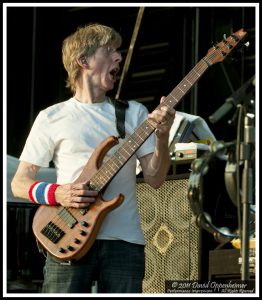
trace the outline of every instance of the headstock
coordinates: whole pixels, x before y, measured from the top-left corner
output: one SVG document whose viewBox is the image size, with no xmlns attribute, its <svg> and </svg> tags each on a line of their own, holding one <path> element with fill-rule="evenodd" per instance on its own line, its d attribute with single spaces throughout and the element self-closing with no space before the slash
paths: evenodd
<svg viewBox="0 0 262 300">
<path fill-rule="evenodd" d="M 205 58 L 204 58 L 206 62 L 210 65 L 223 61 L 242 40 L 247 36 L 247 32 L 246 32 L 242 29 L 241 29 L 227 37 L 224 34 L 223 40 L 215 45 L 214 47 L 210 48 Z"/>
</svg>

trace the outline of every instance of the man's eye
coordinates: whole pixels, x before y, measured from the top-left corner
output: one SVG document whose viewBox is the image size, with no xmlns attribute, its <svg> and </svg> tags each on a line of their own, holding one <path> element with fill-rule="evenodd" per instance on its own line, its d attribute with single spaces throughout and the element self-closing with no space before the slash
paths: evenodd
<svg viewBox="0 0 262 300">
<path fill-rule="evenodd" d="M 110 53 L 110 54 L 115 52 L 117 50 L 114 48 L 109 46 L 107 49 L 107 52 Z"/>
</svg>

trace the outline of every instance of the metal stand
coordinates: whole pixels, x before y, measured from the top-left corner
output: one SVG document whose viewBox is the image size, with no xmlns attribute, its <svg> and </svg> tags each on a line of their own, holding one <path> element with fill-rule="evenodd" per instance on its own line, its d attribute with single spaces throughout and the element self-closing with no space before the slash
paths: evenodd
<svg viewBox="0 0 262 300">
<path fill-rule="evenodd" d="M 242 175 L 242 210 L 243 214 L 242 237 L 241 253 L 242 257 L 242 280 L 249 280 L 249 250 L 250 228 L 250 206 L 253 202 L 253 184 L 254 182 L 252 166 L 252 160 L 253 148 L 255 140 L 255 131 L 253 117 L 251 117 L 247 114 L 244 121 L 244 142 L 241 146 L 241 152 L 240 154 L 241 158 L 244 162 L 244 167 Z"/>
<path fill-rule="evenodd" d="M 254 204 L 253 197 L 254 182 L 252 165 L 253 161 L 252 162 L 254 151 L 255 138 L 254 115 L 254 100 L 253 96 L 255 84 L 255 75 L 254 75 L 226 100 L 224 104 L 212 115 L 209 118 L 212 123 L 215 123 L 231 110 L 234 106 L 242 109 L 237 109 L 232 120 L 228 122 L 231 126 L 235 123 L 235 119 L 239 116 L 238 132 L 237 153 L 237 163 L 239 168 L 239 162 L 240 160 L 244 162 L 244 168 L 242 174 L 242 186 L 240 190 L 239 178 L 237 176 L 235 189 L 232 187 L 229 187 L 237 192 L 230 195 L 231 198 L 236 195 L 238 208 L 242 205 L 242 217 L 241 222 L 242 228 L 240 228 L 241 246 L 242 265 L 241 272 L 241 280 L 249 280 L 249 259 L 250 237 L 250 222 L 251 204 Z M 243 106 L 245 111 L 244 124 L 244 137 L 240 134 L 242 126 L 242 118 L 241 113 Z M 253 109 L 252 113 L 248 113 L 249 106 Z M 239 169 L 237 171 L 237 175 L 239 175 Z M 232 181 L 228 183 L 232 186 Z M 242 143 L 239 141 L 241 136 Z M 241 190 L 242 196 L 240 193 Z"/>
</svg>

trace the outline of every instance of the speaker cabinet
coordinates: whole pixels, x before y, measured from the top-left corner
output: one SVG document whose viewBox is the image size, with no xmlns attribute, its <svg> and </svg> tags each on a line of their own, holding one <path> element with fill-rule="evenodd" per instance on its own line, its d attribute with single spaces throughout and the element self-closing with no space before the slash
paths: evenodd
<svg viewBox="0 0 262 300">
<path fill-rule="evenodd" d="M 138 205 L 143 229 L 146 241 L 145 253 L 146 255 L 146 264 L 145 277 L 143 283 L 143 293 L 165 293 L 165 280 L 198 280 L 199 240 L 200 240 L 199 229 L 192 220 L 193 215 L 188 203 L 187 194 L 189 173 L 185 174 L 171 174 L 159 189 L 154 189 L 144 182 L 141 178 L 137 180 L 137 189 Z M 170 169 L 177 170 L 173 164 Z"/>
</svg>

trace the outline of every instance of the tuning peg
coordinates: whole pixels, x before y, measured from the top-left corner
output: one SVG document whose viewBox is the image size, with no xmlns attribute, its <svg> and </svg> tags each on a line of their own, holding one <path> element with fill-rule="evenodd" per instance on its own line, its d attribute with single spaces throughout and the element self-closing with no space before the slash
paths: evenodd
<svg viewBox="0 0 262 300">
<path fill-rule="evenodd" d="M 250 42 L 248 41 L 245 43 L 243 44 L 248 48 L 250 46 Z"/>
</svg>

